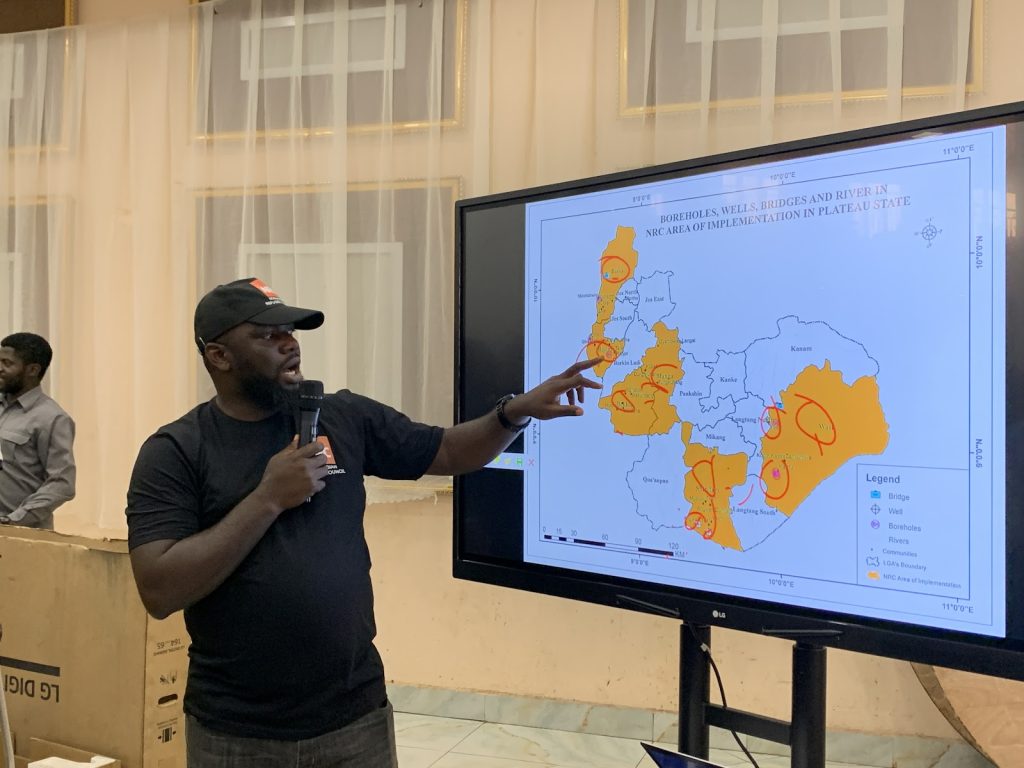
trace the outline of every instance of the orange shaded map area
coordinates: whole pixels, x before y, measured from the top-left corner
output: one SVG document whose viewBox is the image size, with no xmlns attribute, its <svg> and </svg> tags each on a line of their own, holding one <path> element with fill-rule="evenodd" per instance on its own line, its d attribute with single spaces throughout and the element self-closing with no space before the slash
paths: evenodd
<svg viewBox="0 0 1024 768">
<path fill-rule="evenodd" d="M 724 547 L 742 550 L 741 545 L 729 512 L 733 488 L 746 482 L 748 457 L 745 453 L 719 454 L 717 448 L 709 448 L 699 443 L 689 443 L 684 454 L 684 462 L 689 469 L 685 476 L 683 495 L 692 504 L 684 522 L 685 527 L 700 534 L 704 539 L 713 541 Z"/>
<path fill-rule="evenodd" d="M 803 502 L 816 486 L 854 456 L 882 453 L 888 444 L 889 432 L 881 407 L 877 382 L 874 377 L 863 376 L 851 385 L 844 384 L 840 372 L 833 370 L 826 359 L 823 369 L 813 366 L 806 367 L 781 395 L 781 403 L 765 409 L 761 417 L 763 463 L 759 481 L 767 504 L 788 516 Z"/>
<path fill-rule="evenodd" d="M 679 419 L 676 409 L 669 401 L 675 385 L 684 375 L 680 362 L 680 344 L 677 330 L 668 328 L 664 323 L 659 321 L 653 326 L 656 342 L 645 352 L 640 366 L 611 388 L 611 394 L 601 399 L 598 406 L 610 411 L 612 424 L 616 432 L 625 435 L 643 435 L 666 434 Z"/>
<path fill-rule="evenodd" d="M 596 377 L 602 377 L 611 363 L 621 355 L 625 345 L 625 339 L 609 339 L 605 337 L 605 328 L 613 313 L 620 288 L 628 280 L 634 276 L 638 262 L 638 254 L 633 245 L 635 237 L 635 228 L 618 225 L 615 237 L 608 243 L 599 260 L 600 286 L 596 303 L 596 317 L 586 347 L 586 358 L 603 357 L 605 362 L 599 363 L 593 370 Z"/>
</svg>

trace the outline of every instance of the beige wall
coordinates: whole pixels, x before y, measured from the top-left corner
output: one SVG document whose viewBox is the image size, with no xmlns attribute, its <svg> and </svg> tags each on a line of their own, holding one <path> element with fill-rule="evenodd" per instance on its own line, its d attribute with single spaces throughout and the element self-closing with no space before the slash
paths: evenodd
<svg viewBox="0 0 1024 768">
<path fill-rule="evenodd" d="M 455 581 L 451 577 L 451 498 L 443 496 L 439 502 L 371 506 L 366 523 L 374 560 L 381 648 L 391 680 L 404 683 L 668 710 L 677 708 L 678 623 L 603 607 Z M 828 726 L 833 729 L 955 738 L 955 734 L 932 704 L 906 663 L 834 651 L 829 653 Z M 788 715 L 790 646 L 787 642 L 716 629 L 713 644 L 732 705 L 784 718 Z M 1016 0 L 986 0 L 986 90 L 969 98 L 969 107 L 1024 99 L 1024 69 L 1019 64 L 1020 30 L 1024 28 L 1024 4 Z M 501 69 L 500 62 L 519 60 L 496 50 L 491 58 L 496 93 L 505 94 L 490 106 L 490 179 L 495 189 L 516 185 L 521 173 L 521 156 L 535 150 L 524 136 L 508 133 L 520 121 L 502 118 L 518 109 L 515 97 L 523 92 L 522 73 Z M 189 0 L 79 0 L 79 23 L 94 24 L 179 7 Z M 533 26 L 522 10 L 534 5 L 520 0 L 495 0 L 490 6 L 494 23 L 506 28 Z M 777 119 L 780 140 L 791 130 L 807 134 L 808 113 L 790 111 Z M 640 122 L 621 127 L 623 140 L 644 141 Z M 567 141 L 565 152 L 582 152 L 592 148 Z M 616 88 L 614 71 L 608 70 L 608 88 Z M 482 0 L 470 0 L 471 13 L 479 11 Z M 586 94 L 563 94 L 562 98 L 597 98 Z M 564 51 L 564 61 L 574 62 L 571 51 Z M 640 154 L 640 163 L 656 156 Z M 570 7 L 573 0 L 556 0 Z"/>
</svg>

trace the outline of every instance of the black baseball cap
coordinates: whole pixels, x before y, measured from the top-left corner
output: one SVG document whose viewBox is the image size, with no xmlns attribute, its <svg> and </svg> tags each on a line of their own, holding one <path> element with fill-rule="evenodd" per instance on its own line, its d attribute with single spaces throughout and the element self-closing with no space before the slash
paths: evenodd
<svg viewBox="0 0 1024 768">
<path fill-rule="evenodd" d="M 229 330 L 245 322 L 266 325 L 293 325 L 296 329 L 305 330 L 315 329 L 323 324 L 324 316 L 321 311 L 288 306 L 271 288 L 258 278 L 248 277 L 217 286 L 203 297 L 196 307 L 194 319 L 195 341 L 201 353 L 207 343 L 214 341 Z"/>
</svg>

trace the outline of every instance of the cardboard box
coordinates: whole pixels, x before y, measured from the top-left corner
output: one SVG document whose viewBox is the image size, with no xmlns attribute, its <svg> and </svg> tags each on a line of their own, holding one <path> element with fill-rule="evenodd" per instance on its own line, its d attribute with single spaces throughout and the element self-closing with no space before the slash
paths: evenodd
<svg viewBox="0 0 1024 768">
<path fill-rule="evenodd" d="M 138 597 L 125 542 L 86 539 L 50 532 L 6 526 L 0 533 L 0 663 L 9 717 L 17 747 L 25 747 L 34 737 L 119 759 L 124 768 L 184 768 L 184 719 L 182 709 L 189 642 L 181 613 L 160 622 L 148 616 Z"/>
<path fill-rule="evenodd" d="M 48 759 L 52 761 L 59 760 L 70 761 L 74 764 L 88 765 L 97 764 L 94 760 L 96 756 L 94 752 L 75 749 L 61 744 L 31 737 L 26 754 L 26 768 L 31 768 Z M 101 764 L 107 768 L 121 768 L 121 762 L 116 760 L 111 761 L 105 760 Z"/>
</svg>

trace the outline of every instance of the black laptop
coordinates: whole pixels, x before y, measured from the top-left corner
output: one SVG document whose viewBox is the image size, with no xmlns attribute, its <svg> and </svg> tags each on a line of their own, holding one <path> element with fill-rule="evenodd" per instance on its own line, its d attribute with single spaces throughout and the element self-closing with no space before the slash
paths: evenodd
<svg viewBox="0 0 1024 768">
<path fill-rule="evenodd" d="M 725 768 L 719 764 L 683 754 L 667 750 L 653 745 L 640 742 L 658 768 Z"/>
</svg>

